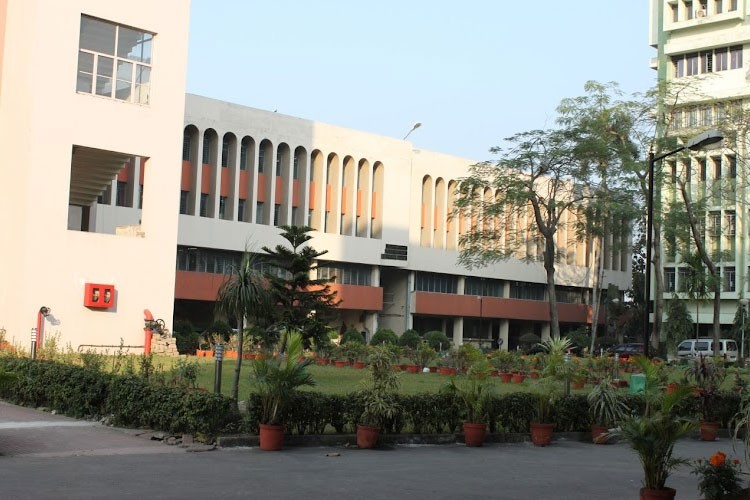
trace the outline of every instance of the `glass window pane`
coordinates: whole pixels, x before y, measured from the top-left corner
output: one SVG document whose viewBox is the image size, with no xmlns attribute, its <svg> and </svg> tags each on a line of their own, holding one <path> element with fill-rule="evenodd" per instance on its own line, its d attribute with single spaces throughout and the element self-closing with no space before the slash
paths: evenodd
<svg viewBox="0 0 750 500">
<path fill-rule="evenodd" d="M 112 93 L 112 77 L 114 68 L 113 59 L 101 56 L 98 57 L 97 66 L 96 93 L 98 95 L 111 97 Z"/>
<path fill-rule="evenodd" d="M 133 64 L 128 62 L 119 60 L 117 66 L 117 79 L 130 82 L 133 77 L 132 72 L 133 74 Z"/>
<path fill-rule="evenodd" d="M 93 18 L 82 16 L 81 20 L 80 35 L 80 48 L 111 55 L 114 55 L 115 47 L 115 25 Z"/>
<path fill-rule="evenodd" d="M 150 65 L 151 61 L 152 43 L 153 35 L 144 32 L 141 46 L 142 44 L 142 50 L 141 61 Z"/>
<path fill-rule="evenodd" d="M 92 89 L 93 73 L 93 67 L 94 55 L 84 52 L 79 52 L 77 85 L 76 90 L 79 92 L 91 93 Z"/>
<path fill-rule="evenodd" d="M 114 68 L 114 61 L 112 58 L 101 56 L 99 55 L 97 65 L 97 75 L 102 76 L 112 77 Z"/>
<path fill-rule="evenodd" d="M 151 43 L 152 35 L 144 32 L 121 26 L 119 29 L 117 53 L 118 57 L 125 58 L 139 62 L 146 62 L 150 63 L 151 55 Z"/>
</svg>

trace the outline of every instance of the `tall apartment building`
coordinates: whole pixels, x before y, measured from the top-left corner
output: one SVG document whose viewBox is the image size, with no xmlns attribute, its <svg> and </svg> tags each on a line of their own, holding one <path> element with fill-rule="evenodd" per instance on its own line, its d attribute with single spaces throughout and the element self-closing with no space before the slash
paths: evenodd
<svg viewBox="0 0 750 500">
<path fill-rule="evenodd" d="M 657 70 L 659 80 L 682 90 L 679 98 L 673 101 L 668 114 L 671 118 L 668 132 L 687 137 L 736 119 L 738 110 L 747 108 L 750 86 L 748 82 L 748 56 L 745 52 L 750 46 L 749 5 L 745 0 L 651 0 L 650 44 L 658 51 L 651 65 Z M 688 176 L 693 199 L 706 201 L 706 219 L 700 221 L 706 248 L 714 255 L 721 272 L 721 325 L 732 324 L 740 300 L 748 295 L 748 254 L 750 250 L 747 183 L 750 178 L 747 160 L 747 135 L 738 129 L 736 138 L 728 137 L 728 149 L 671 157 L 663 165 L 665 174 L 661 192 L 664 203 L 682 200 L 675 187 L 676 176 Z M 662 241 L 664 298 L 686 297 L 690 274 L 683 255 L 666 241 Z M 699 323 L 702 333 L 709 334 L 713 318 L 711 296 L 688 305 L 688 310 Z"/>
<path fill-rule="evenodd" d="M 532 331 L 543 337 L 549 333 L 544 271 L 533 234 L 512 260 L 470 271 L 457 264 L 459 235 L 472 221 L 450 218 L 457 184 L 475 161 L 413 148 L 412 143 L 183 93 L 189 5 L 179 0 L 129 2 L 127 9 L 93 0 L 0 0 L 0 123 L 7 163 L 0 171 L 0 215 L 6 238 L 0 248 L 0 322 L 9 340 L 25 343 L 42 306 L 53 311 L 42 323 L 48 335 L 56 332 L 75 349 L 88 346 L 143 345 L 144 309 L 171 325 L 173 319 L 187 319 L 203 327 L 212 321 L 215 294 L 243 250 L 281 244 L 279 224 L 311 225 L 314 248 L 328 251 L 317 275 L 333 278 L 341 303 L 334 328 L 345 324 L 373 334 L 379 327 L 444 331 L 456 341 L 502 339 L 504 347 L 514 348 L 522 334 Z M 578 241 L 571 226 L 559 232 L 558 307 L 564 331 L 590 323 L 595 241 Z M 630 256 L 627 230 L 604 239 L 604 289 L 610 283 L 625 291 L 630 285 Z"/>
<path fill-rule="evenodd" d="M 7 340 L 30 346 L 31 327 L 42 326 L 47 337 L 59 333 L 63 343 L 71 342 L 72 348 L 88 345 L 144 345 L 144 308 L 169 319 L 172 315 L 180 172 L 175 166 L 181 149 L 189 12 L 189 2 L 181 0 L 134 0 L 126 3 L 91 0 L 0 0 L 0 139 L 5 159 L 0 169 L 0 226 L 4 235 L 0 247 L 0 328 L 5 328 Z M 121 194 L 137 203 L 119 224 L 117 233 L 108 234 L 95 224 L 109 208 L 96 201 L 126 163 L 132 179 L 141 179 L 145 189 Z M 42 319 L 41 310 L 51 313 Z"/>
</svg>

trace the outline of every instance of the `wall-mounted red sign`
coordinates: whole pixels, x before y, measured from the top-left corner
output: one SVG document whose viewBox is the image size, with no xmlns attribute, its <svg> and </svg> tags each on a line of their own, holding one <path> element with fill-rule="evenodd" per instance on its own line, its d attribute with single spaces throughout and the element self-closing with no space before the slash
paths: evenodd
<svg viewBox="0 0 750 500">
<path fill-rule="evenodd" d="M 85 283 L 84 305 L 87 307 L 96 308 L 110 308 L 114 307 L 115 301 L 115 286 L 111 284 L 107 284 Z"/>
</svg>

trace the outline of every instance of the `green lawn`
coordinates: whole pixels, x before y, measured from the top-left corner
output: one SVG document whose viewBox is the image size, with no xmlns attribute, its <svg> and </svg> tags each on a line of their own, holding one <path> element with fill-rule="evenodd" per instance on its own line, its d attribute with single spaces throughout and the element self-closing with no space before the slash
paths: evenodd
<svg viewBox="0 0 750 500">
<path fill-rule="evenodd" d="M 368 376 L 367 369 L 356 369 L 352 367 L 338 368 L 331 366 L 310 365 L 308 369 L 316 382 L 316 386 L 304 389 L 329 394 L 345 394 L 362 388 L 364 383 Z M 400 376 L 401 383 L 400 392 L 404 394 L 429 393 L 435 393 L 450 380 L 450 377 L 440 375 L 436 373 L 427 373 L 411 374 L 401 371 Z M 199 360 L 201 369 L 197 384 L 212 391 L 214 386 L 214 373 L 215 369 L 214 360 L 210 358 L 190 358 Z M 500 382 L 499 378 L 493 377 L 490 382 L 497 394 L 509 393 L 529 390 L 534 383 L 528 379 L 520 384 L 505 384 Z M 222 394 L 230 395 L 235 364 L 235 360 L 223 361 L 222 374 Z M 240 377 L 240 398 L 244 398 L 251 391 L 250 372 L 250 361 L 243 361 Z M 579 390 L 571 391 L 575 393 L 587 393 L 590 387 Z"/>
</svg>

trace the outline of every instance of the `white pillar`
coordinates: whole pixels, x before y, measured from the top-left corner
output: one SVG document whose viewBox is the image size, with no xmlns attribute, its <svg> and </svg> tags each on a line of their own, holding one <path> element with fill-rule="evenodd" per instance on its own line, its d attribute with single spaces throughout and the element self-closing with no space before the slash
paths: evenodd
<svg viewBox="0 0 750 500">
<path fill-rule="evenodd" d="M 509 340 L 509 320 L 505 319 L 501 319 L 499 327 L 499 337 L 502 341 L 502 345 L 499 347 L 503 350 L 508 350 Z"/>
</svg>

